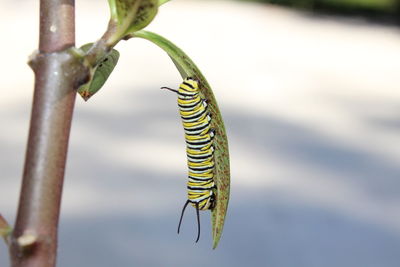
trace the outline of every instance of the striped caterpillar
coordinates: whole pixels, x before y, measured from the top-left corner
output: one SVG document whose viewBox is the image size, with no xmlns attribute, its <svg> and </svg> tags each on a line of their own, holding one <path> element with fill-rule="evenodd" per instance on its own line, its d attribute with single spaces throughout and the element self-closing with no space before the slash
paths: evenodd
<svg viewBox="0 0 400 267">
<path fill-rule="evenodd" d="M 178 106 L 185 134 L 186 147 L 188 170 L 188 180 L 187 184 L 188 194 L 188 198 L 183 207 L 178 227 L 178 235 L 185 209 L 189 203 L 196 209 L 198 228 L 197 243 L 200 237 L 200 225 L 199 210 L 207 210 L 212 209 L 215 205 L 215 198 L 213 189 L 215 189 L 214 176 L 214 150 L 213 139 L 215 134 L 214 130 L 210 128 L 211 118 L 210 113 L 208 109 L 206 100 L 201 97 L 198 82 L 192 78 L 186 78 L 182 83 L 178 90 L 165 87 L 161 89 L 167 89 L 178 94 Z"/>
</svg>

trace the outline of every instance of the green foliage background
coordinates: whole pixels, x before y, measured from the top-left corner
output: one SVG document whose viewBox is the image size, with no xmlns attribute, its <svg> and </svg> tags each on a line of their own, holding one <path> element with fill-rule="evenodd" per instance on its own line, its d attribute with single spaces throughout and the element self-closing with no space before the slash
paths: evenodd
<svg viewBox="0 0 400 267">
<path fill-rule="evenodd" d="M 350 14 L 354 14 L 361 15 L 366 17 L 379 15 L 379 16 L 395 18 L 400 15 L 400 0 L 241 0 L 248 2 L 252 1 L 269 3 L 288 6 L 309 10 L 322 11 L 335 13 Z"/>
</svg>

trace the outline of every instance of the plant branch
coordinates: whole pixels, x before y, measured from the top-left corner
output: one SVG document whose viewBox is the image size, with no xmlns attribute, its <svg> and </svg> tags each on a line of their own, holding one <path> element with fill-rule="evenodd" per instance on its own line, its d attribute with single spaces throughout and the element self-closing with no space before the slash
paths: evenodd
<svg viewBox="0 0 400 267">
<path fill-rule="evenodd" d="M 90 49 L 86 54 L 86 59 L 89 64 L 91 67 L 95 67 L 111 50 L 116 44 L 109 44 L 108 41 L 109 40 L 111 36 L 115 35 L 115 33 L 118 29 L 116 22 L 114 20 L 110 19 L 107 30 L 99 40 L 93 44 L 93 45 Z"/>
<path fill-rule="evenodd" d="M 83 83 L 87 75 L 87 69 L 83 63 L 83 59 L 76 54 L 73 49 L 66 49 L 75 45 L 75 19 L 74 0 L 40 0 L 40 30 L 39 51 L 30 63 L 35 73 L 35 84 L 29 134 L 19 204 L 15 226 L 11 239 L 10 250 L 11 263 L 13 267 L 54 267 L 56 262 L 57 237 L 61 198 L 69 135 L 77 86 Z"/>
</svg>

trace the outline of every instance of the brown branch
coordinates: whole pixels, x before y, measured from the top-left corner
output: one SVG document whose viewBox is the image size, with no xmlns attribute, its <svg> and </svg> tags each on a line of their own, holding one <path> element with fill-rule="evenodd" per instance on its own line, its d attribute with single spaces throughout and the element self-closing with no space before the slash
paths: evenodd
<svg viewBox="0 0 400 267">
<path fill-rule="evenodd" d="M 74 0 L 40 0 L 40 31 L 39 52 L 30 63 L 35 73 L 35 85 L 28 142 L 27 147 L 21 192 L 15 227 L 11 238 L 10 251 L 11 262 L 13 267 L 55 267 L 57 244 L 57 233 L 63 182 L 69 135 L 76 93 L 75 88 L 87 77 L 87 71 L 83 64 L 81 59 L 75 56 L 71 49 L 65 49 L 75 45 Z"/>
</svg>

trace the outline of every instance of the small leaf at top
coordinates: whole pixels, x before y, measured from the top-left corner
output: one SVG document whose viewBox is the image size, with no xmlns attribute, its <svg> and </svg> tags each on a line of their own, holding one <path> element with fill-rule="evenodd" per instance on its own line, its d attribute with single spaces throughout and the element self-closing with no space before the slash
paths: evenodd
<svg viewBox="0 0 400 267">
<path fill-rule="evenodd" d="M 143 29 L 145 27 L 153 20 L 157 13 L 158 9 L 158 1 L 156 0 L 144 0 L 140 5 L 138 9 L 134 20 L 129 28 L 127 33 L 132 33 L 139 30 Z"/>
<path fill-rule="evenodd" d="M 131 35 L 134 37 L 138 37 L 146 39 L 152 42 L 164 50 L 171 58 L 183 78 L 190 77 L 195 78 L 199 83 L 201 93 L 207 101 L 208 106 L 212 117 L 211 126 L 215 131 L 214 144 L 215 149 L 214 153 L 215 163 L 215 168 L 214 181 L 216 184 L 216 205 L 211 211 L 212 215 L 211 217 L 212 225 L 213 247 L 215 249 L 219 242 L 222 232 L 226 216 L 230 192 L 230 171 L 228 142 L 223 120 L 215 98 L 210 86 L 198 68 L 194 63 L 183 51 L 168 40 L 161 36 L 151 32 L 145 31 L 139 31 Z"/>
<path fill-rule="evenodd" d="M 78 92 L 85 101 L 86 101 L 98 91 L 104 84 L 110 75 L 118 61 L 119 57 L 119 52 L 113 48 L 95 67 L 91 68 L 90 73 L 90 77 L 89 81 L 78 89 Z M 91 48 L 92 44 L 90 43 L 80 47 L 85 53 Z"/>
<path fill-rule="evenodd" d="M 118 22 L 120 25 L 125 24 L 126 20 L 129 25 L 135 16 L 138 8 L 142 0 L 115 0 L 115 9 Z"/>
<path fill-rule="evenodd" d="M 123 39 L 127 34 L 132 33 L 141 29 L 147 26 L 154 18 L 157 13 L 159 4 L 157 0 L 109 0 L 110 9 L 111 15 L 111 20 L 117 23 L 117 28 L 113 34 L 109 38 L 107 42 L 109 44 L 112 46 L 116 44 L 119 40 Z"/>
</svg>

